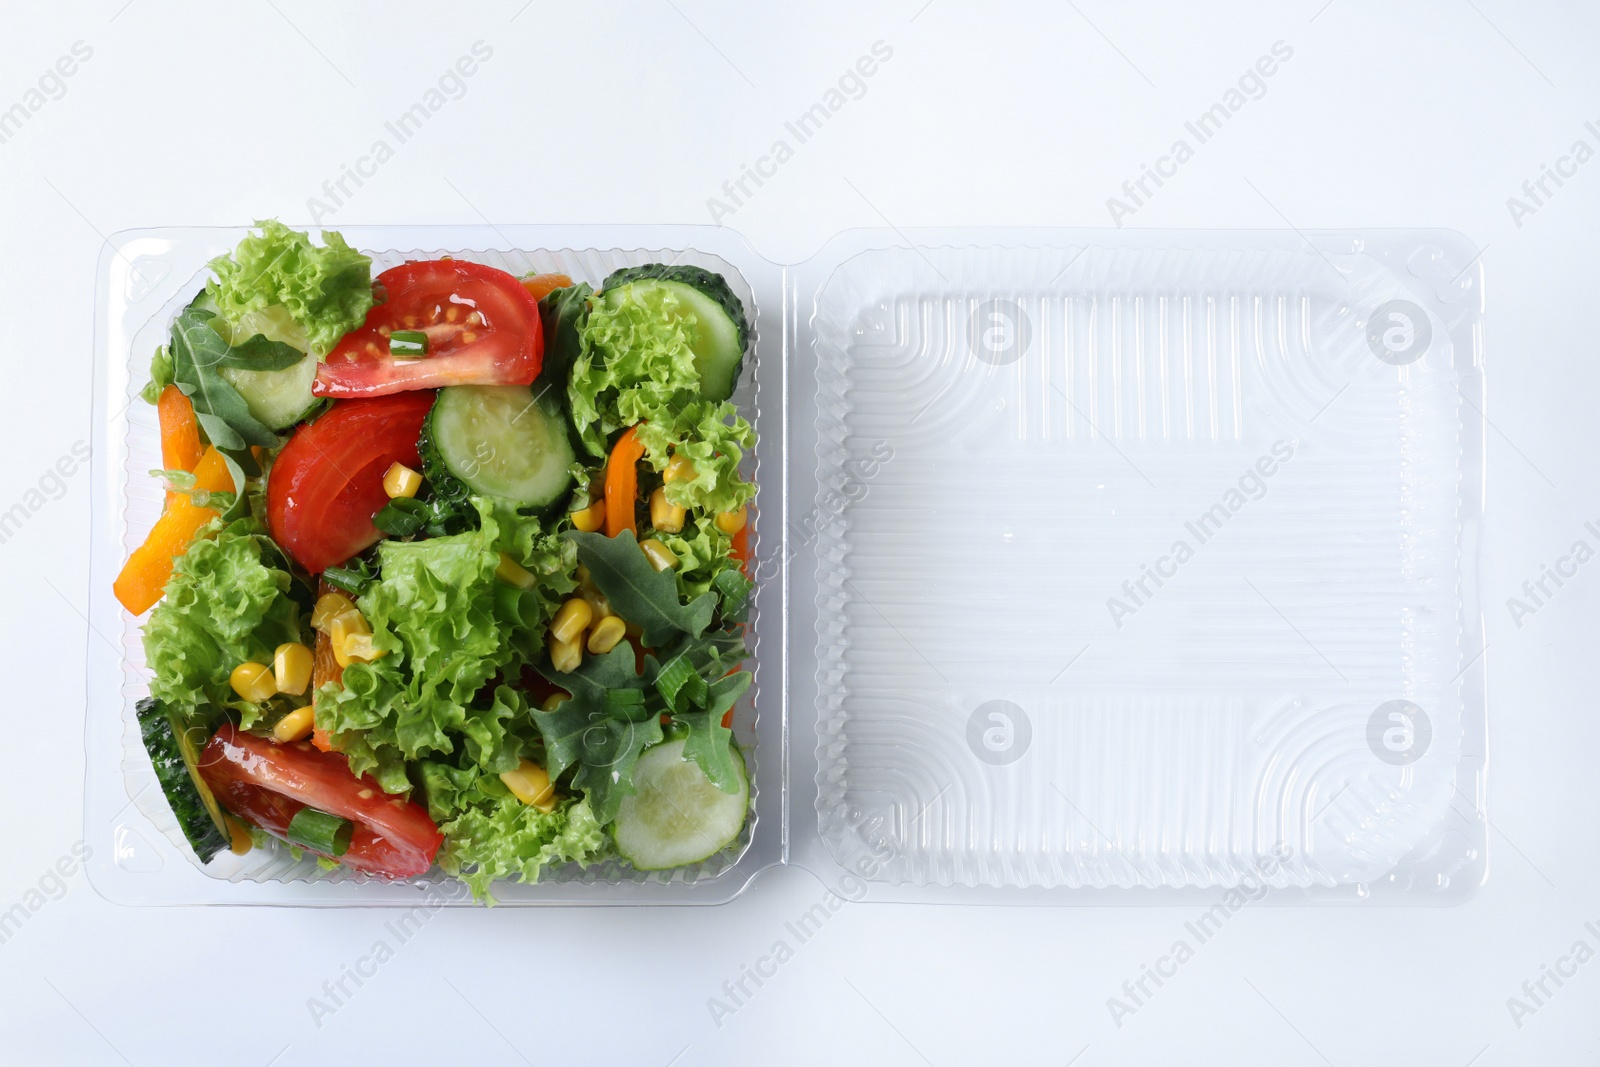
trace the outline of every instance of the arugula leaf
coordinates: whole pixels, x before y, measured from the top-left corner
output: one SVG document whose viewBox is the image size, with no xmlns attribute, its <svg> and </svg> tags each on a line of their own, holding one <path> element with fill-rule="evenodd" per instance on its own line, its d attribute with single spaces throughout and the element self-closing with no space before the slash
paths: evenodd
<svg viewBox="0 0 1600 1067">
<path fill-rule="evenodd" d="M 553 779 L 570 767 L 579 767 L 572 780 L 573 787 L 584 790 L 599 822 L 603 825 L 614 820 L 623 796 L 634 793 L 633 770 L 643 749 L 664 739 L 657 710 L 643 692 L 646 677 L 636 673 L 633 647 L 620 642 L 610 653 L 587 657 L 578 670 L 567 674 L 553 670 L 547 658 L 536 667 L 543 676 L 572 695 L 551 711 L 535 711 L 532 717 L 543 738 L 550 763 L 548 769 Z"/>
<path fill-rule="evenodd" d="M 588 568 L 592 580 L 618 615 L 642 628 L 644 645 L 652 647 L 664 647 L 685 636 L 698 637 L 711 622 L 718 596 L 709 592 L 684 605 L 679 599 L 676 578 L 670 570 L 656 571 L 638 545 L 632 532 L 626 530 L 613 539 L 597 533 L 569 532 L 565 535 L 577 545 L 578 559 Z"/>
<path fill-rule="evenodd" d="M 256 333 L 241 343 L 232 345 L 217 365 L 255 371 L 280 371 L 296 365 L 306 354 L 286 343 L 268 340 L 263 334 Z"/>
<path fill-rule="evenodd" d="M 193 404 L 197 419 L 210 442 L 222 451 L 246 451 L 251 445 L 273 449 L 281 443 L 279 437 L 253 416 L 241 394 L 218 373 L 218 368 L 226 365 L 232 351 L 227 343 L 209 324 L 213 314 L 202 309 L 188 308 L 174 322 L 170 349 L 173 363 L 173 379 Z"/>
<path fill-rule="evenodd" d="M 750 672 L 740 671 L 710 684 L 705 710 L 689 712 L 678 717 L 690 728 L 684 747 L 684 754 L 695 761 L 707 778 L 723 792 L 736 793 L 742 784 L 737 769 L 733 763 L 733 750 L 730 744 L 731 730 L 722 725 L 724 715 L 751 684 L 753 677 Z"/>
</svg>

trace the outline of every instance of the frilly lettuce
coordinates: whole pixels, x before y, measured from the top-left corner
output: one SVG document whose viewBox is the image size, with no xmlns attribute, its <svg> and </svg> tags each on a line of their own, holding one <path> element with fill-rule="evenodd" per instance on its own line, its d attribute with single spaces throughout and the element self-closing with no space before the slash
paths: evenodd
<svg viewBox="0 0 1600 1067">
<path fill-rule="evenodd" d="M 177 559 L 163 598 L 152 611 L 143 633 L 147 662 L 154 674 L 150 684 L 150 695 L 174 707 L 191 707 L 206 703 L 235 705 L 248 727 L 260 709 L 237 699 L 228 681 L 233 668 L 245 661 L 270 662 L 278 644 L 305 640 L 299 605 L 290 594 L 292 580 L 278 550 L 257 521 L 245 519 L 225 525 L 218 519 L 202 529 L 186 552 Z"/>
<path fill-rule="evenodd" d="M 666 544 L 679 561 L 676 573 L 680 595 L 686 600 L 691 600 L 711 590 L 717 575 L 726 570 L 739 567 L 739 562 L 731 554 L 731 537 L 716 528 L 710 516 L 702 515 L 688 520 L 681 531 L 674 533 L 652 530 L 649 534 Z"/>
<path fill-rule="evenodd" d="M 493 772 L 512 769 L 536 733 L 521 693 L 505 685 L 484 691 L 495 676 L 512 679 L 541 647 L 545 624 L 573 587 L 574 549 L 567 541 L 546 532 L 537 519 L 517 514 L 509 505 L 475 498 L 482 526 L 468 533 L 409 542 L 383 541 L 378 550 L 380 577 L 357 602 L 373 629 L 375 647 L 389 653 L 370 663 L 354 663 L 345 669 L 341 685 L 325 687 L 316 700 L 317 725 L 332 735 L 335 746 L 348 755 L 355 773 L 371 772 L 387 791 L 403 792 L 410 788 L 404 761 L 462 750 L 471 763 Z M 500 581 L 494 576 L 503 550 L 537 577 L 535 587 L 525 590 Z"/>
<path fill-rule="evenodd" d="M 545 868 L 567 862 L 588 863 L 609 853 L 609 842 L 585 799 L 576 800 L 545 814 L 510 797 L 485 801 L 440 826 L 446 841 L 437 859 L 444 872 L 463 879 L 478 898 L 491 900 L 490 887 L 495 880 L 515 876 L 526 882 L 534 882 Z"/>
<path fill-rule="evenodd" d="M 643 422 L 636 433 L 654 470 L 662 471 L 675 451 L 693 458 L 697 477 L 668 485 L 667 496 L 675 505 L 713 511 L 735 510 L 754 496 L 755 487 L 741 480 L 737 471 L 744 452 L 754 441 L 753 430 L 730 403 L 713 403 L 699 399 L 700 383 L 689 332 L 694 320 L 672 310 L 629 299 L 614 303 L 594 303 L 581 330 L 581 344 L 573 365 L 567 393 L 573 420 L 586 447 L 595 455 L 604 454 L 608 436 L 620 428 Z"/>
<path fill-rule="evenodd" d="M 739 478 L 738 468 L 745 450 L 754 444 L 754 431 L 748 422 L 737 415 L 733 404 L 693 401 L 656 414 L 637 428 L 636 435 L 652 468 L 662 471 L 674 454 L 685 455 L 694 461 L 695 478 L 676 480 L 666 485 L 666 499 L 678 506 L 696 508 L 711 513 L 737 510 L 755 496 L 756 486 Z"/>
<path fill-rule="evenodd" d="M 374 302 L 370 258 L 349 246 L 338 232 L 323 231 L 324 247 L 315 247 L 307 233 L 292 230 L 276 220 L 258 221 L 259 235 L 246 236 L 231 256 L 218 257 L 209 264 L 216 276 L 206 287 L 222 318 L 235 329 L 250 315 L 253 329 L 262 329 L 258 322 L 269 308 L 280 306 L 304 333 L 310 351 L 325 356 L 346 332 L 362 324 Z"/>
</svg>

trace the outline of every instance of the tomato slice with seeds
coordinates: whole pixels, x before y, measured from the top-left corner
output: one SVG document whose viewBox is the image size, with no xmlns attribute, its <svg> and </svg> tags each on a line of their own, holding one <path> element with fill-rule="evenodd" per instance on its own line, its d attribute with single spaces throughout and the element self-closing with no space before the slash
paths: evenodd
<svg viewBox="0 0 1600 1067">
<path fill-rule="evenodd" d="M 382 478 L 394 462 L 419 470 L 418 439 L 436 394 L 429 392 L 411 392 L 365 400 L 338 401 L 319 418 L 298 428 L 276 458 L 268 475 L 266 498 L 268 528 L 274 540 L 308 571 L 316 575 L 376 543 L 382 537 L 371 518 L 389 502 Z"/>
<path fill-rule="evenodd" d="M 444 838 L 424 808 L 414 802 L 385 793 L 372 777 L 352 775 L 345 755 L 320 751 L 304 741 L 283 745 L 236 729 L 232 724 L 222 725 L 202 750 L 198 762 L 198 772 L 225 808 L 275 836 L 285 839 L 290 820 L 306 806 L 350 820 L 354 827 L 348 851 L 336 858 L 344 866 L 388 877 L 414 877 L 429 870 Z"/>
<path fill-rule="evenodd" d="M 544 348 L 538 302 L 512 274 L 481 264 L 458 260 L 412 261 L 379 274 L 375 282 L 385 300 L 370 310 L 363 326 L 345 335 L 320 367 L 312 389 L 317 397 L 358 398 L 459 385 L 531 385 L 541 369 Z M 396 358 L 390 354 L 390 335 L 396 331 L 416 331 L 427 335 L 427 353 L 419 358 Z"/>
</svg>

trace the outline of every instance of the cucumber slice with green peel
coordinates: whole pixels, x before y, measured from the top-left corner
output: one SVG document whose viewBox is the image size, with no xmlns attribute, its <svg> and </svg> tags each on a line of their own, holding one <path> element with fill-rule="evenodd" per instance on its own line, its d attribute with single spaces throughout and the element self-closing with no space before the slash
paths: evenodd
<svg viewBox="0 0 1600 1067">
<path fill-rule="evenodd" d="M 728 400 L 736 387 L 749 339 L 749 328 L 745 308 L 720 275 L 697 267 L 652 264 L 618 271 L 607 278 L 597 299 L 601 305 L 613 309 L 626 300 L 636 300 L 653 307 L 670 308 L 676 315 L 694 318 L 694 336 L 691 344 L 701 381 L 701 396 L 710 401 Z"/>
<path fill-rule="evenodd" d="M 322 401 L 311 394 L 319 364 L 315 358 L 307 356 L 286 369 L 273 371 L 258 371 L 232 367 L 218 368 L 220 376 L 234 386 L 243 398 L 252 416 L 272 430 L 279 431 L 295 425 Z"/>
<path fill-rule="evenodd" d="M 662 742 L 644 751 L 637 761 L 633 775 L 636 792 L 623 798 L 612 830 L 618 852 L 638 870 L 661 870 L 699 863 L 734 843 L 742 831 L 749 804 L 749 785 L 743 759 L 735 748 L 732 753 L 740 785 L 735 793 L 724 792 L 708 780 L 696 762 L 684 756 L 685 739 Z"/>
<path fill-rule="evenodd" d="M 286 368 L 275 370 L 255 370 L 239 367 L 219 367 L 217 373 L 240 393 L 253 417 L 273 431 L 284 430 L 303 420 L 323 401 L 311 394 L 319 363 L 308 356 Z M 304 352 L 308 344 L 306 332 L 289 318 L 287 310 L 279 305 L 246 313 L 235 327 L 219 316 L 209 320 L 213 330 L 231 346 L 239 345 L 258 335 L 269 341 L 285 344 Z M 215 315 L 217 309 L 208 292 L 202 291 L 190 305 L 191 309 L 208 311 Z"/>
<path fill-rule="evenodd" d="M 436 493 L 448 499 L 461 495 L 459 485 L 475 493 L 511 500 L 520 506 L 546 507 L 565 499 L 572 485 L 571 469 L 575 456 L 557 391 L 546 388 L 539 396 L 527 386 L 455 386 L 442 389 L 428 417 L 419 450 Z"/>
<path fill-rule="evenodd" d="M 160 786 L 187 840 L 203 863 L 229 847 L 230 839 L 218 802 L 198 772 L 198 754 L 210 734 L 204 726 L 183 721 L 157 700 L 148 697 L 139 702 L 136 709 L 143 744 L 151 760 Z"/>
</svg>

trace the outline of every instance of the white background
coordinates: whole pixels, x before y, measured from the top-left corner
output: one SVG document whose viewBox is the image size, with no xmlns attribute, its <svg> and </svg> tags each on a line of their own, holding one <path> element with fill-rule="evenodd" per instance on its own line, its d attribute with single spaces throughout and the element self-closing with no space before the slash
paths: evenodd
<svg viewBox="0 0 1600 1067">
<path fill-rule="evenodd" d="M 1591 1064 L 1600 1061 L 1600 961 L 1589 962 L 1518 1028 L 1505 1002 L 1600 922 L 1595 623 L 1600 563 L 1592 563 L 1518 629 L 1504 602 L 1600 518 L 1591 472 L 1600 430 L 1595 332 L 1600 161 L 1587 164 L 1519 227 L 1505 201 L 1582 138 L 1600 149 L 1599 14 L 1577 2 L 1300 0 L 1290 3 L 806 3 L 781 11 L 699 0 L 334 5 L 288 0 L 216 4 L 107 0 L 87 5 L 5 3 L 0 33 L 0 111 L 14 103 L 78 40 L 94 55 L 0 150 L 0 356 L 4 362 L 0 511 L 18 501 L 88 430 L 94 268 L 104 236 L 127 227 L 309 219 L 311 198 L 479 39 L 494 54 L 454 100 L 325 223 L 708 222 L 711 198 L 880 39 L 894 54 L 851 102 L 727 222 L 775 261 L 801 260 L 847 226 L 1109 225 L 1106 201 L 1280 39 L 1294 57 L 1129 225 L 1263 227 L 1441 226 L 1487 247 L 1490 508 L 1484 573 L 1489 639 L 1491 874 L 1474 901 L 1455 909 L 1245 909 L 1120 1030 L 1105 1003 L 1181 935 L 1194 909 L 847 906 L 735 1015 L 714 1023 L 706 1004 L 822 893 L 804 871 L 769 872 L 736 902 L 718 908 L 453 911 L 438 914 L 332 1017 L 314 1021 L 306 1000 L 370 950 L 389 914 L 348 911 L 123 908 L 103 901 L 79 873 L 0 948 L 0 1059 L 17 1064 L 300 1064 L 442 1058 L 471 1063 L 1186 1064 Z M 0 549 L 0 643 L 9 725 L 0 749 L 0 910 L 21 899 L 80 836 L 88 477 L 81 472 Z"/>
</svg>

